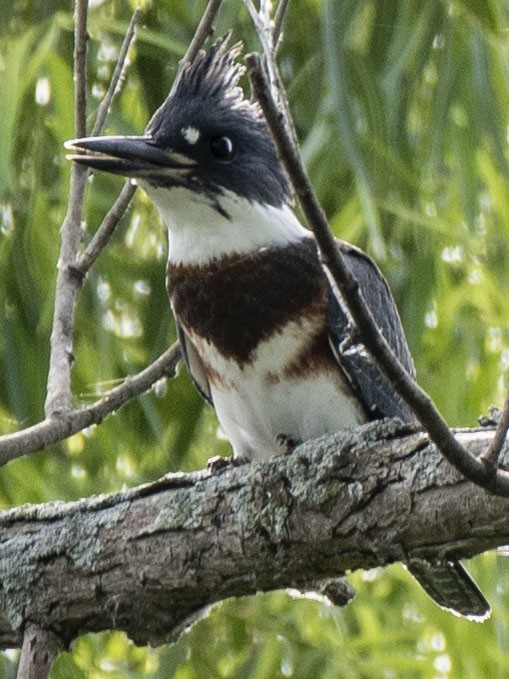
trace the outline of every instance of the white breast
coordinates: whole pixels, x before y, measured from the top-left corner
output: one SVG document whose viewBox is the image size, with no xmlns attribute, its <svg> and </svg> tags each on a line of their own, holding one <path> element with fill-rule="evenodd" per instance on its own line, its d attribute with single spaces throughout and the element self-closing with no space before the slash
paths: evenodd
<svg viewBox="0 0 509 679">
<path fill-rule="evenodd" d="M 232 443 L 235 457 L 247 460 L 259 460 L 285 451 L 276 438 L 283 435 L 303 441 L 353 425 L 365 422 L 366 416 L 357 401 L 348 397 L 350 390 L 340 370 L 324 370 L 311 375 L 290 378 L 283 376 L 282 369 L 302 351 L 315 329 L 303 322 L 290 322 L 283 331 L 259 345 L 253 362 L 242 367 L 221 355 L 210 343 L 196 337 L 191 338 L 202 358 L 221 378 L 220 383 L 211 380 L 210 386 L 214 406 L 223 431 Z"/>
</svg>

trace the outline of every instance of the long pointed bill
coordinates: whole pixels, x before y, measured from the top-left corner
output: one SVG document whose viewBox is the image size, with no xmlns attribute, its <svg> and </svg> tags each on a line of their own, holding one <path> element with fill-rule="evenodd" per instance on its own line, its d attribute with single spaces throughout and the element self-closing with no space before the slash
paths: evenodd
<svg viewBox="0 0 509 679">
<path fill-rule="evenodd" d="M 102 136 L 98 137 L 89 137 L 71 140 L 65 143 L 65 147 L 76 152 L 66 156 L 67 159 L 77 162 L 92 168 L 135 178 L 154 178 L 175 177 L 182 173 L 190 170 L 196 165 L 195 161 L 183 154 L 170 151 L 155 144 L 152 138 L 147 136 Z"/>
</svg>

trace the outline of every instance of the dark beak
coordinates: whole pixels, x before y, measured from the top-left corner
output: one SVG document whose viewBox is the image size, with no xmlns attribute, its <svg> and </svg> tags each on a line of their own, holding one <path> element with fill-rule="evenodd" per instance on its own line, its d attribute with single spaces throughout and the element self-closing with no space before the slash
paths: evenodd
<svg viewBox="0 0 509 679">
<path fill-rule="evenodd" d="M 195 161 L 186 155 L 169 150 L 157 145 L 150 136 L 102 136 L 84 138 L 71 140 L 65 143 L 65 147 L 77 152 L 66 156 L 69 160 L 77 162 L 92 168 L 135 178 L 154 178 L 175 177 L 192 168 L 196 165 Z"/>
</svg>

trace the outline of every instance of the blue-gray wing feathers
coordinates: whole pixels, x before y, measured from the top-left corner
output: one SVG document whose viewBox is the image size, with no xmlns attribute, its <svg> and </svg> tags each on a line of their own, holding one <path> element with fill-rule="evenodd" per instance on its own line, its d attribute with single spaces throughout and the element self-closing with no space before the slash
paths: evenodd
<svg viewBox="0 0 509 679">
<path fill-rule="evenodd" d="M 355 331 L 337 288 L 329 276 L 330 287 L 328 313 L 329 340 L 334 353 L 353 389 L 362 402 L 368 414 L 374 419 L 382 417 L 398 417 L 405 422 L 415 420 L 414 415 L 387 380 L 371 357 L 362 347 L 355 335 Z M 463 565 L 458 561 L 412 559 L 407 564 L 407 568 L 439 606 L 474 620 L 481 621 L 489 616 L 491 607 Z M 404 368 L 411 376 L 415 376 L 415 371 L 397 309 L 387 283 L 376 266 L 366 254 L 349 244 L 338 241 L 338 245 L 348 265 L 358 282 L 364 298 L 379 329 Z"/>
<path fill-rule="evenodd" d="M 334 283 L 329 277 L 330 286 L 327 323 L 330 344 L 336 359 L 342 368 L 354 392 L 362 403 L 371 419 L 379 419 L 385 417 L 398 417 L 406 423 L 415 419 L 412 412 L 393 388 L 357 338 L 355 327 L 351 321 L 348 312 Z M 414 367 L 396 306 L 386 281 L 372 260 L 363 251 L 339 240 L 338 245 L 347 264 L 358 282 L 365 301 L 370 310 L 379 329 L 404 368 L 411 376 L 415 375 Z"/>
</svg>

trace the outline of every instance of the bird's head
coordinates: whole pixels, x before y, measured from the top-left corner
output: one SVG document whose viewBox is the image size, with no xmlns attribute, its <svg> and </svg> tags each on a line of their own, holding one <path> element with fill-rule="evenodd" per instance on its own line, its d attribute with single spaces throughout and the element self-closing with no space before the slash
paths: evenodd
<svg viewBox="0 0 509 679">
<path fill-rule="evenodd" d="M 240 52 L 240 45 L 227 49 L 228 35 L 216 41 L 209 51 L 200 51 L 194 61 L 185 65 L 176 84 L 163 104 L 155 113 L 142 136 L 106 136 L 77 139 L 67 142 L 66 146 L 75 152 L 68 158 L 93 168 L 134 178 L 155 200 L 161 189 L 183 188 L 208 200 L 218 212 L 228 213 L 227 197 L 232 195 L 251 202 L 278 208 L 290 203 L 290 191 L 286 177 L 278 159 L 271 136 L 258 106 L 246 98 L 238 83 L 244 69 L 236 60 Z"/>
</svg>

